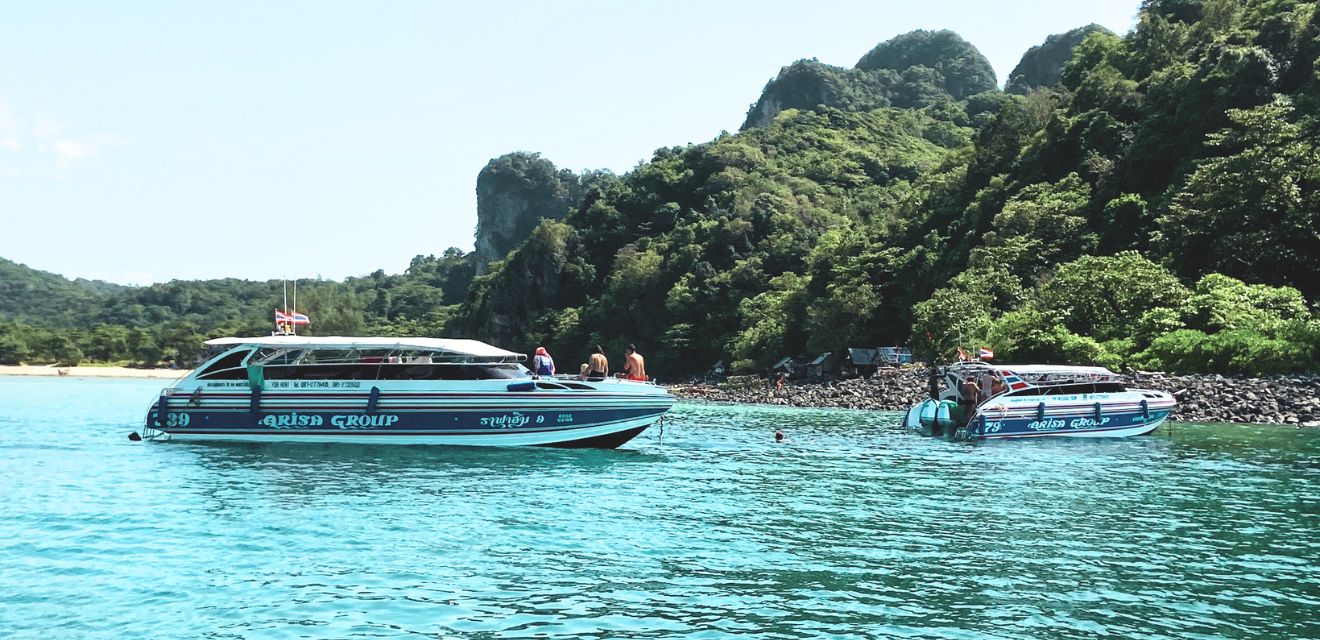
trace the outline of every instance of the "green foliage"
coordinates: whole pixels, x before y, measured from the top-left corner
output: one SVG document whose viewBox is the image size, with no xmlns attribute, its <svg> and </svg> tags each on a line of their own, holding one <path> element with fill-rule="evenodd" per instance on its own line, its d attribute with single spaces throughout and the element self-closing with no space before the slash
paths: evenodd
<svg viewBox="0 0 1320 640">
<path fill-rule="evenodd" d="M 273 310 L 284 307 L 284 287 L 281 281 L 256 282 L 231 279 L 168 282 L 142 287 L 126 287 L 84 280 L 72 281 L 0 259 L 0 289 L 8 294 L 0 299 L 0 327 L 11 328 L 0 336 L 0 357 L 12 362 L 69 362 L 75 358 L 104 362 L 130 361 L 147 365 L 168 361 L 191 367 L 202 354 L 204 339 L 229 335 L 262 335 L 273 329 Z M 383 271 L 339 282 L 315 280 L 299 282 L 298 306 L 314 323 L 299 332 L 320 335 L 442 335 L 452 306 L 464 298 L 474 273 L 473 256 L 452 248 L 440 256 L 416 256 L 404 274 L 386 275 Z"/>
<path fill-rule="evenodd" d="M 800 340 L 794 338 L 801 335 L 801 328 L 793 324 L 805 315 L 808 304 L 806 289 L 809 278 L 789 272 L 770 280 L 770 289 L 741 301 L 738 308 L 740 324 L 743 328 L 736 336 L 731 347 L 734 369 L 742 371 L 760 371 L 768 369 L 779 356 L 777 354 L 794 353 L 801 348 Z"/>
<path fill-rule="evenodd" d="M 991 311 L 992 297 L 983 292 L 955 287 L 937 289 L 929 299 L 917 304 L 913 311 L 913 336 L 912 341 L 914 353 L 929 360 L 936 360 L 949 357 L 958 346 L 970 347 L 974 345 L 987 344 L 992 324 Z"/>
<path fill-rule="evenodd" d="M 1307 371 L 1312 368 L 1316 350 L 1314 346 L 1270 337 L 1249 329 L 1233 330 L 1209 334 L 1201 331 L 1187 329 L 1173 332 L 1156 338 L 1148 349 L 1138 356 L 1138 366 L 1162 369 L 1178 373 L 1192 373 L 1196 372 L 1249 375 L 1264 375 Z"/>
<path fill-rule="evenodd" d="M 72 337 L 62 334 L 51 334 L 48 340 L 36 348 L 41 352 L 48 355 L 51 364 L 59 366 L 75 366 L 83 360 L 83 353 L 77 346 Z"/>
<path fill-rule="evenodd" d="M 51 324 L 75 324 L 80 317 L 91 314 L 95 310 L 96 293 L 90 288 L 68 280 L 58 275 L 29 268 L 24 265 L 0 258 L 0 321 L 28 318 L 43 318 Z"/>
<path fill-rule="evenodd" d="M 305 332 L 314 335 L 333 335 L 348 336 L 361 335 L 365 326 L 364 316 L 365 301 L 348 287 L 337 283 L 325 283 L 309 288 L 300 296 L 299 305 L 315 321 L 306 328 Z M 441 301 L 437 299 L 431 304 L 438 305 Z"/>
<path fill-rule="evenodd" d="M 947 30 L 932 31 L 916 30 L 896 37 L 878 45 L 863 56 L 856 65 L 861 70 L 889 69 L 905 74 L 915 69 L 930 73 L 928 84 L 933 84 L 956 100 L 998 87 L 994 72 L 988 61 L 977 49 L 954 32 Z"/>
<path fill-rule="evenodd" d="M 752 344 L 775 345 L 775 349 L 840 349 L 850 340 L 899 339 L 903 329 L 880 331 L 870 320 L 885 307 L 907 316 L 911 293 L 896 276 L 921 255 L 872 241 L 899 222 L 893 211 L 910 193 L 913 181 L 940 164 L 970 140 L 970 130 L 925 111 L 884 109 L 857 114 L 824 108 L 813 112 L 788 111 L 767 126 L 691 147 L 658 150 L 653 160 L 606 187 L 594 190 L 560 223 L 542 223 L 552 234 L 536 234 L 475 284 L 450 326 L 455 333 L 512 345 L 543 341 L 551 327 L 539 321 L 575 309 L 580 328 L 571 333 L 604 343 L 655 345 L 648 357 L 656 371 L 701 371 L 719 359 L 758 367 L 775 354 L 752 354 Z M 774 309 L 765 317 L 741 302 L 754 299 Z M 822 299 L 821 304 L 799 304 L 807 297 Z M 961 109 L 943 115 L 965 119 Z"/>
<path fill-rule="evenodd" d="M 1159 220 L 1158 250 L 1179 254 L 1179 271 L 1189 275 L 1215 271 L 1240 278 L 1281 282 L 1303 289 L 1309 295 L 1320 293 L 1320 147 L 1314 134 L 1308 134 L 1302 124 L 1294 121 L 1292 102 L 1284 97 L 1254 109 L 1228 111 L 1232 126 L 1209 136 L 1206 144 L 1215 155 L 1201 161 Z"/>
<path fill-rule="evenodd" d="M 1131 251 L 1105 257 L 1088 256 L 1061 266 L 1017 308 L 996 317 L 987 337 L 998 357 L 1019 361 L 1135 367 L 1180 372 L 1209 372 L 1258 375 L 1309 370 L 1320 346 L 1320 323 L 1296 289 L 1247 284 L 1220 274 L 1207 275 L 1191 290 L 1181 284 L 1171 272 Z"/>
<path fill-rule="evenodd" d="M 1042 183 L 1029 186 L 1008 200 L 994 219 L 993 230 L 985 235 L 985 247 L 972 255 L 972 265 L 1003 265 L 1025 282 L 1031 282 L 1051 267 L 1071 257 L 1093 251 L 1097 241 L 1095 234 L 1088 231 L 1085 211 L 1090 193 L 1089 186 L 1075 174 L 1070 175 L 1054 184 Z"/>
<path fill-rule="evenodd" d="M 1025 58 L 1009 95 L 986 84 L 952 87 L 949 79 L 985 77 L 968 45 L 948 33 L 917 32 L 880 45 L 852 70 L 804 60 L 782 70 L 749 114 L 746 131 L 705 144 L 667 148 L 606 189 L 594 190 L 563 220 L 577 233 L 560 262 L 577 264 L 575 293 L 532 304 L 524 317 L 477 298 L 464 305 L 470 335 L 520 340 L 508 327 L 523 327 L 555 309 L 579 309 L 581 328 L 607 340 L 650 339 L 674 346 L 658 372 L 694 372 L 723 357 L 743 368 L 760 367 L 779 357 L 903 339 L 930 357 L 948 358 L 956 345 L 992 344 L 1003 357 L 1058 362 L 1165 366 L 1155 341 L 1182 330 L 1209 335 L 1208 348 L 1236 349 L 1239 342 L 1214 335 L 1251 328 L 1265 339 L 1312 345 L 1315 245 L 1317 112 L 1313 66 L 1320 49 L 1314 2 L 1253 0 L 1238 2 L 1147 2 L 1135 31 L 1123 37 L 1086 27 L 1058 37 Z M 501 282 L 518 300 L 539 300 L 541 274 L 523 271 Z M 1188 285 L 1217 271 L 1230 278 Z M 1277 362 L 1269 350 L 1241 351 Z"/>
<path fill-rule="evenodd" d="M 1025 308 L 1004 314 L 998 319 L 990 331 L 988 344 L 994 345 L 997 359 L 1014 362 L 1090 365 L 1098 365 L 1116 369 L 1122 365 L 1123 352 L 1112 352 L 1094 338 L 1069 331 L 1053 313 Z"/>
<path fill-rule="evenodd" d="M 993 69 L 977 49 L 954 32 L 920 30 L 901 35 L 876 46 L 851 69 L 821 63 L 815 59 L 798 61 L 781 69 L 778 75 L 767 84 L 758 100 L 750 109 L 742 129 L 767 126 L 782 112 L 792 109 L 812 109 L 830 107 L 851 111 L 864 111 L 893 106 L 910 108 L 937 107 L 980 94 L 997 91 Z"/>
<path fill-rule="evenodd" d="M 32 354 L 27 341 L 31 328 L 23 325 L 11 324 L 0 324 L 0 365 L 13 365 L 20 364 L 30 359 Z"/>
<path fill-rule="evenodd" d="M 1102 341 L 1121 337 L 1128 334 L 1146 311 L 1152 307 L 1172 308 L 1182 303 L 1190 293 L 1170 272 L 1135 252 L 1125 252 L 1112 256 L 1087 256 L 1060 266 L 1041 290 L 1041 301 L 1046 307 L 1057 311 L 1061 323 L 1071 331 L 1083 335 L 1093 336 Z"/>
</svg>

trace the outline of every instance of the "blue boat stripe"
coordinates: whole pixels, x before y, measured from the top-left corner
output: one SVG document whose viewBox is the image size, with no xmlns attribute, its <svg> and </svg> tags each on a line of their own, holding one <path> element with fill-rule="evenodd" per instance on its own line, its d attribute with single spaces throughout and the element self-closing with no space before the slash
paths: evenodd
<svg viewBox="0 0 1320 640">
<path fill-rule="evenodd" d="M 651 416 L 633 416 L 633 417 L 602 422 L 597 422 L 554 428 L 541 428 L 525 429 L 521 428 L 460 430 L 426 430 L 340 429 L 279 429 L 269 428 L 253 430 L 231 429 L 164 429 L 168 433 L 227 435 L 268 435 L 273 434 L 306 435 L 332 435 L 384 436 L 459 435 L 525 434 L 532 433 L 563 432 L 567 433 L 619 424 L 646 418 Z M 661 414 L 653 416 L 658 420 Z"/>
</svg>

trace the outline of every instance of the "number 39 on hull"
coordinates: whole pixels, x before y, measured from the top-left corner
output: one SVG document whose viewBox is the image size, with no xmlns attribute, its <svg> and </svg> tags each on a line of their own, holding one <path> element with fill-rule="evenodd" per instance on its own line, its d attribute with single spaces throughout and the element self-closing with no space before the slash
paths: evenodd
<svg viewBox="0 0 1320 640">
<path fill-rule="evenodd" d="M 996 439 L 1042 437 L 1122 437 L 1149 434 L 1163 424 L 1177 404 L 1170 394 L 1155 390 L 1127 389 L 1117 375 L 1101 367 L 1026 365 L 993 366 L 987 363 L 973 362 L 942 367 L 938 375 L 946 387 L 909 410 L 904 419 L 905 427 L 915 432 L 954 439 Z"/>
<path fill-rule="evenodd" d="M 255 338 L 221 338 L 207 343 L 222 350 L 188 376 L 163 391 L 146 415 L 145 436 L 157 439 L 207 441 L 283 441 L 500 446 L 619 447 L 658 421 L 675 401 L 665 388 L 649 383 L 619 380 L 534 377 L 520 362 L 526 357 L 476 341 L 423 338 L 360 338 L 275 336 Z"/>
</svg>

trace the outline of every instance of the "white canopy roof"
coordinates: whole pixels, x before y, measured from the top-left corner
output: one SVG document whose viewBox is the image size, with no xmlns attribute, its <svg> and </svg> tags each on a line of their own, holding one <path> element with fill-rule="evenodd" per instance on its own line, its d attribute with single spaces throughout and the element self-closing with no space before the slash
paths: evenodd
<svg viewBox="0 0 1320 640">
<path fill-rule="evenodd" d="M 1020 374 L 1036 375 L 1051 374 L 1080 374 L 1110 376 L 1117 375 L 1104 367 L 1092 366 L 1060 365 L 991 365 L 997 369 L 1005 369 Z"/>
<path fill-rule="evenodd" d="M 206 345 L 219 346 L 250 345 L 264 347 L 343 349 L 390 349 L 435 350 L 479 357 L 522 357 L 523 354 L 507 351 L 477 340 L 416 337 L 357 337 L 273 335 L 256 337 L 232 337 L 218 338 L 206 341 Z"/>
<path fill-rule="evenodd" d="M 1041 365 L 1037 364 L 1029 365 L 1001 364 L 979 361 L 951 364 L 952 369 L 969 369 L 977 371 L 982 371 L 988 369 L 998 371 L 1011 371 L 1020 375 L 1027 376 L 1060 375 L 1076 375 L 1113 377 L 1118 375 L 1104 367 L 1094 366 L 1060 365 Z"/>
</svg>

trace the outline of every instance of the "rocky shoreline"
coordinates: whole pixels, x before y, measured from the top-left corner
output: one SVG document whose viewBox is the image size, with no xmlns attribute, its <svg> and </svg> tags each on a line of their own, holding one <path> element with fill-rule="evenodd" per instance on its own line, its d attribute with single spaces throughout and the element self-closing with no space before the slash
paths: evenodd
<svg viewBox="0 0 1320 640">
<path fill-rule="evenodd" d="M 1194 375 L 1182 376 L 1146 374 L 1124 377 L 1131 386 L 1167 391 L 1177 396 L 1179 404 L 1173 415 L 1173 420 L 1320 427 L 1320 375 L 1279 376 L 1266 378 L 1239 378 L 1216 375 Z M 679 398 L 720 403 L 775 405 L 779 406 L 879 410 L 905 410 L 925 398 L 927 381 L 925 368 L 883 369 L 871 378 L 816 382 L 787 382 L 781 390 L 768 389 L 764 383 L 739 387 L 701 383 L 674 386 L 670 389 Z"/>
</svg>

